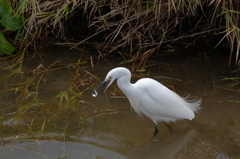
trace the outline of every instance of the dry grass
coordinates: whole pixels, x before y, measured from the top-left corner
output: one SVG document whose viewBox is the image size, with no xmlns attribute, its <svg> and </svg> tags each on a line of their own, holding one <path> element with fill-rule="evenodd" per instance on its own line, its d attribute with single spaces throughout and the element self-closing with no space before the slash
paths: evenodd
<svg viewBox="0 0 240 159">
<path fill-rule="evenodd" d="M 214 38 L 217 34 L 223 34 L 222 39 L 218 41 L 220 45 L 225 43 L 231 46 L 231 57 L 235 59 L 235 63 L 240 64 L 239 58 L 240 42 L 239 19 L 240 2 L 237 0 L 231 0 L 227 1 L 221 0 L 180 0 L 176 1 L 172 0 L 155 0 L 141 1 L 123 0 L 119 1 L 111 0 L 78 0 L 68 1 L 70 0 L 56 1 L 25 0 L 13 1 L 9 0 L 17 14 L 24 15 L 26 19 L 24 27 L 21 33 L 18 37 L 21 38 L 21 49 L 23 50 L 27 47 L 31 46 L 35 48 L 38 47 L 36 41 L 42 40 L 47 44 L 52 36 L 52 40 L 63 39 L 65 44 L 77 46 L 95 38 L 105 41 L 104 48 L 97 51 L 104 53 L 119 52 L 119 48 L 128 51 L 127 55 L 130 61 L 139 61 L 139 65 L 144 65 L 147 59 L 161 48 L 167 49 L 174 48 L 169 46 L 177 42 L 180 43 L 185 47 Z M 74 39 L 69 39 L 67 22 L 73 15 L 80 15 L 80 17 L 74 17 L 76 20 L 86 24 L 86 29 L 89 28 L 91 34 L 86 37 L 82 37 L 82 40 L 76 44 L 67 42 Z"/>
<path fill-rule="evenodd" d="M 222 0 L 214 1 L 187 1 L 183 0 L 175 1 L 160 1 L 156 0 L 148 1 L 135 1 L 125 0 L 121 1 L 97 1 L 100 3 L 89 3 L 87 7 L 91 10 L 87 13 L 89 17 L 90 23 L 89 27 L 96 28 L 96 33 L 102 34 L 102 32 L 106 32 L 103 40 L 107 43 L 105 47 L 109 48 L 108 54 L 122 48 L 128 48 L 129 56 L 134 60 L 140 60 L 139 65 L 144 65 L 145 61 L 154 53 L 155 53 L 166 44 L 170 44 L 180 40 L 190 39 L 185 46 L 189 46 L 202 41 L 206 41 L 205 35 L 211 35 L 224 33 L 225 35 L 221 41 L 227 37 L 228 42 L 231 46 L 231 58 L 235 52 L 236 56 L 235 62 L 239 64 L 239 60 L 238 56 L 239 52 L 239 17 L 239 11 L 240 2 L 232 0 L 227 2 Z"/>
<path fill-rule="evenodd" d="M 61 122 L 63 126 L 69 122 L 75 123 L 75 126 L 86 121 L 90 117 L 98 115 L 104 111 L 105 107 L 98 108 L 85 98 L 84 95 L 91 91 L 95 82 L 91 82 L 96 78 L 92 74 L 85 70 L 83 65 L 87 63 L 80 58 L 75 62 L 67 65 L 60 60 L 48 65 L 39 64 L 34 70 L 24 70 L 26 74 L 20 78 L 16 78 L 20 76 L 15 74 L 15 69 L 3 69 L 6 71 L 13 71 L 13 73 L 7 73 L 6 81 L 4 85 L 5 89 L 0 92 L 2 102 L 0 106 L 3 111 L 0 117 L 8 124 L 14 123 L 18 126 L 23 127 L 28 127 L 23 130 L 29 133 L 42 133 L 46 131 L 46 129 L 51 130 L 54 123 Z M 59 85 L 55 85 L 54 82 L 60 83 L 62 79 L 60 78 L 63 74 L 64 82 L 61 86 L 60 92 L 58 89 Z M 66 78 L 68 72 L 74 75 Z M 54 73 L 55 73 L 54 81 L 51 80 Z M 63 118 L 65 118 L 66 123 L 62 123 Z M 14 79 L 18 80 L 13 81 Z M 4 99 L 9 98 L 11 99 Z"/>
</svg>

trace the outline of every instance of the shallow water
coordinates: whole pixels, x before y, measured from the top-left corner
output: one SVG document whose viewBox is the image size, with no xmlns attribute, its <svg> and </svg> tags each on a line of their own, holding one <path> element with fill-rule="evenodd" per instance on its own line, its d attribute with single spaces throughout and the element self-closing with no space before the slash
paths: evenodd
<svg viewBox="0 0 240 159">
<path fill-rule="evenodd" d="M 84 123 L 75 124 L 74 119 L 61 117 L 55 127 L 43 133 L 33 134 L 27 133 L 19 125 L 27 124 L 27 118 L 19 123 L 10 122 L 6 122 L 7 116 L 3 116 L 1 120 L 1 138 L 0 159 L 17 158 L 47 158 L 51 159 L 56 158 L 68 159 L 81 158 L 131 158 L 135 159 L 156 158 L 214 158 L 219 159 L 240 158 L 240 101 L 239 84 L 231 88 L 227 87 L 235 82 L 231 81 L 222 81 L 223 77 L 235 76 L 229 73 L 230 69 L 227 65 L 225 50 L 206 50 L 196 48 L 194 56 L 190 53 L 194 50 L 184 50 L 174 54 L 167 54 L 149 60 L 145 72 L 134 75 L 132 81 L 136 81 L 140 77 L 150 77 L 159 81 L 182 96 L 189 95 L 195 97 L 202 98 L 203 101 L 201 110 L 192 121 L 184 120 L 175 122 L 170 124 L 174 131 L 170 131 L 163 123 L 159 123 L 159 133 L 154 139 L 152 138 L 154 130 L 153 124 L 147 117 L 139 117 L 131 108 L 128 101 L 118 89 L 116 83 L 110 87 L 106 97 L 99 101 L 98 99 L 91 96 L 91 89 L 84 94 L 84 100 L 89 101 L 97 108 L 114 110 L 92 116 Z M 48 79 L 39 90 L 39 96 L 48 98 L 51 95 L 67 88 L 66 84 L 69 83 L 74 72 L 66 70 L 59 70 L 49 75 Z M 93 74 L 102 80 L 110 69 L 117 67 L 122 60 L 117 58 L 108 62 L 103 60 L 99 61 L 95 58 L 93 58 L 94 67 L 85 67 L 84 69 Z M 65 50 L 54 55 L 50 61 L 42 61 L 38 63 L 33 60 L 26 64 L 28 69 L 35 68 L 42 62 L 46 65 L 57 59 L 64 59 L 64 62 L 69 63 L 74 62 L 75 58 L 79 54 L 73 53 L 72 58 L 63 54 L 67 51 L 72 54 L 72 51 Z M 4 115 L 4 111 L 11 112 L 10 104 L 4 101 L 8 98 L 6 93 L 1 103 L 1 111 Z M 62 125 L 64 128 L 66 123 L 70 124 L 66 128 L 66 134 L 60 132 L 58 128 Z M 19 126 L 18 131 L 12 131 L 17 125 Z M 89 60 L 84 66 L 91 66 Z M 102 81 L 95 80 L 97 85 Z M 90 107 L 86 102 L 84 107 Z M 238 91 L 230 91 L 226 89 L 232 89 Z M 1 89 L 6 88 L 1 85 Z M 6 106 L 10 109 L 4 109 Z"/>
</svg>

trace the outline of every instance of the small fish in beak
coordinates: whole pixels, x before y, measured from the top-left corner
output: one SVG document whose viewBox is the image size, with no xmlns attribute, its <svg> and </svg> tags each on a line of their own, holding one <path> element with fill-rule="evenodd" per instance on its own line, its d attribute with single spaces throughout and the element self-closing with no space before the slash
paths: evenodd
<svg viewBox="0 0 240 159">
<path fill-rule="evenodd" d="M 93 98 L 94 97 L 97 97 L 98 95 L 97 90 L 110 81 L 111 80 L 105 80 L 95 89 L 94 90 L 92 93 Z M 100 99 L 108 87 L 108 84 L 100 96 Z"/>
<path fill-rule="evenodd" d="M 94 88 L 94 92 L 93 90 L 92 95 L 93 97 L 97 97 L 98 94 L 96 90 Z"/>
</svg>

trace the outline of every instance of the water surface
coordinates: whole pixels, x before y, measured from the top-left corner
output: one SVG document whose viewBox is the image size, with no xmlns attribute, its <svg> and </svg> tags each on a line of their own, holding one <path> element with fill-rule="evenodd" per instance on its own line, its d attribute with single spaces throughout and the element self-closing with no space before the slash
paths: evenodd
<svg viewBox="0 0 240 159">
<path fill-rule="evenodd" d="M 38 159 L 47 158 L 51 159 L 58 158 L 66 159 L 83 158 L 134 158 L 132 159 L 147 158 L 214 158 L 219 159 L 240 158 L 240 103 L 239 84 L 232 87 L 237 81 L 223 81 L 223 77 L 228 77 L 236 75 L 229 73 L 231 69 L 227 64 L 225 50 L 200 50 L 193 55 L 191 50 L 183 50 L 175 54 L 168 54 L 150 59 L 147 64 L 143 73 L 135 73 L 132 82 L 136 81 L 141 77 L 150 77 L 155 79 L 162 83 L 182 96 L 190 95 L 190 97 L 202 98 L 203 101 L 201 110 L 192 121 L 184 120 L 179 121 L 170 124 L 174 131 L 170 131 L 163 123 L 159 123 L 159 134 L 153 139 L 154 128 L 152 121 L 145 117 L 140 117 L 132 110 L 128 101 L 117 87 L 115 82 L 109 89 L 103 99 L 99 100 L 91 96 L 91 92 L 94 87 L 101 83 L 108 71 L 113 68 L 118 66 L 124 60 L 121 58 L 116 58 L 107 62 L 104 60 L 98 60 L 92 54 L 94 67 L 92 67 L 89 56 L 84 57 L 85 63 L 83 69 L 93 74 L 101 80 L 94 79 L 90 80 L 89 85 L 86 84 L 79 87 L 80 90 L 85 87 L 91 86 L 90 90 L 84 93 L 79 106 L 94 112 L 84 123 L 78 122 L 77 115 L 66 114 L 66 116 L 61 116 L 47 129 L 41 133 L 29 133 L 25 126 L 29 124 L 29 119 L 20 118 L 21 120 L 16 119 L 9 121 L 15 115 L 11 113 L 17 108 L 10 101 L 14 101 L 15 96 L 9 93 L 1 93 L 2 96 L 0 105 L 2 114 L 1 119 L 1 140 L 0 159 L 19 158 L 33 158 Z M 45 83 L 41 83 L 39 90 L 39 96 L 43 98 L 49 98 L 55 95 L 60 91 L 64 91 L 76 73 L 68 69 L 54 71 L 47 76 Z M 34 69 L 42 63 L 46 67 L 51 64 L 54 60 L 62 60 L 64 65 L 76 62 L 80 55 L 73 51 L 59 49 L 54 57 L 45 59 L 41 61 L 32 59 L 26 65 L 28 70 Z M 4 85 L 1 85 L 1 91 L 7 88 L 5 79 L 1 79 Z M 8 71 L 3 71 L 1 77 L 4 77 Z M 84 76 L 86 74 L 81 74 L 80 78 Z M 90 82 L 95 83 L 92 87 Z M 68 57 L 64 54 L 68 52 Z M 93 105 L 96 109 L 91 107 Z"/>
</svg>

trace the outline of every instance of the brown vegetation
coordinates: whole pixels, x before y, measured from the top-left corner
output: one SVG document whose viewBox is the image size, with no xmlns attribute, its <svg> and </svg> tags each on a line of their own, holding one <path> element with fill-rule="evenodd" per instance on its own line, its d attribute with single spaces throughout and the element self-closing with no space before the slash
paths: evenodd
<svg viewBox="0 0 240 159">
<path fill-rule="evenodd" d="M 204 42 L 215 42 L 213 46 L 227 44 L 231 48 L 230 56 L 235 58 L 235 62 L 239 64 L 240 37 L 239 18 L 240 2 L 237 0 L 181 0 L 161 0 L 163 1 L 156 0 L 140 1 L 124 0 L 120 1 L 110 0 L 109 1 L 103 0 L 75 0 L 51 1 L 41 0 L 32 1 L 28 0 L 22 1 L 10 1 L 17 14 L 22 14 L 26 19 L 24 27 L 21 33 L 21 38 L 22 49 L 29 46 L 36 46 L 36 42 L 40 39 L 47 43 L 50 37 L 57 39 L 64 39 L 64 44 L 70 44 L 75 47 L 81 44 L 85 44 L 91 40 L 99 39 L 104 42 L 104 49 L 100 49 L 96 47 L 100 52 L 109 53 L 120 49 L 124 49 L 129 59 L 138 60 L 142 65 L 152 54 L 157 53 L 160 48 L 168 49 L 169 44 L 175 44 L 176 42 L 183 47 L 187 47 L 194 44 Z M 79 34 L 78 38 L 70 38 L 72 32 Z"/>
</svg>

